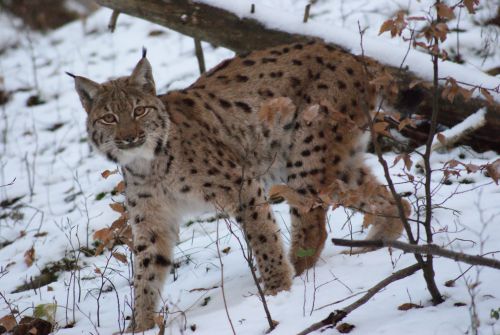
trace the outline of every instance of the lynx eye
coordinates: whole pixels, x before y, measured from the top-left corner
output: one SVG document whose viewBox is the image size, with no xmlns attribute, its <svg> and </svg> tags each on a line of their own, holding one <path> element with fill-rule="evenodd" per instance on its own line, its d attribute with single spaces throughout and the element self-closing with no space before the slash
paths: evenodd
<svg viewBox="0 0 500 335">
<path fill-rule="evenodd" d="M 147 114 L 148 113 L 150 108 L 142 106 L 141 106 L 134 108 L 134 118 L 139 118 Z"/>
<path fill-rule="evenodd" d="M 101 118 L 102 123 L 107 124 L 113 124 L 117 123 L 117 120 L 114 114 L 109 113 L 107 114 L 106 114 L 102 117 Z"/>
</svg>

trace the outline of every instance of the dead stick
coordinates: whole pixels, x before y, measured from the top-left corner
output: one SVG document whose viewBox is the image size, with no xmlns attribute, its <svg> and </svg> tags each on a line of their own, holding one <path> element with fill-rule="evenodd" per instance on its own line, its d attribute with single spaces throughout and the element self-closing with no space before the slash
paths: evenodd
<svg viewBox="0 0 500 335">
<path fill-rule="evenodd" d="M 194 38 L 195 50 L 195 54 L 198 62 L 200 75 L 201 75 L 206 72 L 206 70 L 204 56 L 202 47 L 201 40 L 197 38 Z"/>
<path fill-rule="evenodd" d="M 113 10 L 112 14 L 110 18 L 110 20 L 108 24 L 108 28 L 112 34 L 115 30 L 116 26 L 118 17 L 120 13 L 121 12 L 117 10 Z"/>
<path fill-rule="evenodd" d="M 308 19 L 309 19 L 310 11 L 311 4 L 310 3 L 306 5 L 303 19 L 303 23 L 307 23 Z"/>
<path fill-rule="evenodd" d="M 414 265 L 407 267 L 396 272 L 378 283 L 367 291 L 367 293 L 357 300 L 343 309 L 341 310 L 337 310 L 329 314 L 325 319 L 313 324 L 296 335 L 305 335 L 326 326 L 334 326 L 343 319 L 350 313 L 367 302 L 370 299 L 381 290 L 393 282 L 408 277 L 422 268 L 419 264 L 414 264 Z"/>
<path fill-rule="evenodd" d="M 400 241 L 369 240 L 351 240 L 337 239 L 333 238 L 332 241 L 335 245 L 354 247 L 390 247 L 402 250 L 406 252 L 417 254 L 428 254 L 447 258 L 473 265 L 478 265 L 485 266 L 497 269 L 500 269 L 500 261 L 494 259 L 476 255 L 470 255 L 445 249 L 434 244 L 417 245 L 405 243 Z"/>
</svg>

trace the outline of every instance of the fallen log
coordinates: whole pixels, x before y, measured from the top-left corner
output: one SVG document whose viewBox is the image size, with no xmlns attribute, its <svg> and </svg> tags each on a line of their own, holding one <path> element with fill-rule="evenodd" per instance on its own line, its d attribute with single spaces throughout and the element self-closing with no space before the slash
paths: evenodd
<svg viewBox="0 0 500 335">
<path fill-rule="evenodd" d="M 108 8 L 158 24 L 194 38 L 227 48 L 241 54 L 247 52 L 287 43 L 305 41 L 316 37 L 289 33 L 266 27 L 255 19 L 241 18 L 231 12 L 202 3 L 198 3 L 188 0 L 96 0 L 100 4 Z M 493 150 L 500 151 L 500 104 L 495 102 L 489 105 L 486 101 L 480 98 L 472 98 L 466 101 L 460 96 L 456 96 L 453 102 L 440 98 L 440 111 L 438 121 L 441 125 L 451 127 L 482 108 L 487 108 L 485 125 L 467 137 L 462 139 L 460 143 L 469 145 L 478 151 Z M 410 83 L 420 80 L 416 75 L 404 69 L 389 66 L 388 69 L 398 82 L 399 90 L 396 107 L 402 114 L 407 115 L 417 114 L 426 117 L 430 117 L 432 110 L 432 88 L 421 84 L 410 88 Z M 426 137 L 426 126 L 415 129 L 410 129 L 402 133 L 414 140 L 414 145 L 420 145 Z M 343 50 L 341 46 L 329 43 L 333 46 Z"/>
</svg>

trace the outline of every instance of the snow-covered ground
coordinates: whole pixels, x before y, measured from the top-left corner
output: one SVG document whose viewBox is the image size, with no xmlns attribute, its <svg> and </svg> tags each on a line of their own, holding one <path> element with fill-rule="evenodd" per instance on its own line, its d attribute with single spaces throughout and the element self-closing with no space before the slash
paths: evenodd
<svg viewBox="0 0 500 335">
<path fill-rule="evenodd" d="M 111 11 L 102 9 L 83 22 L 75 22 L 44 36 L 17 29 L 16 22 L 0 13 L 0 48 L 10 46 L 0 59 L 0 88 L 13 92 L 11 100 L 0 108 L 0 186 L 0 228 L 0 319 L 14 306 L 23 315 L 33 315 L 33 308 L 41 304 L 56 303 L 57 334 L 111 334 L 123 328 L 123 317 L 130 315 L 130 266 L 105 253 L 97 257 L 74 253 L 82 246 L 93 248 L 92 233 L 111 224 L 119 215 L 108 206 L 114 201 L 123 201 L 123 196 L 110 194 L 120 179 L 119 174 L 103 179 L 100 172 L 117 167 L 90 150 L 85 129 L 85 115 L 66 71 L 89 77 L 97 81 L 128 74 L 141 56 L 141 46 L 147 46 L 159 92 L 187 86 L 199 76 L 192 39 L 141 20 L 121 15 L 114 35 L 106 30 Z M 237 240 L 228 230 L 224 220 L 209 220 L 214 214 L 207 213 L 205 217 L 183 221 L 175 256 L 178 267 L 165 285 L 163 297 L 168 308 L 166 333 L 231 334 L 221 291 L 221 269 L 216 244 L 217 239 L 221 252 L 227 309 L 237 334 L 263 334 L 268 328 L 263 309 Z M 500 308 L 500 270 L 473 267 L 451 287 L 443 285 L 447 281 L 459 277 L 469 266 L 438 257 L 435 261 L 436 281 L 447 301 L 433 307 L 421 273 L 395 283 L 343 320 L 356 326 L 352 334 L 461 334 L 470 332 L 471 315 L 478 314 L 480 334 L 500 334 L 500 323 L 490 313 Z M 314 271 L 294 279 L 292 290 L 267 299 L 272 318 L 280 323 L 273 334 L 293 334 L 353 301 L 355 297 L 324 308 L 320 307 L 364 291 L 397 270 L 413 264 L 414 257 L 395 250 L 390 254 L 386 249 L 357 256 L 339 254 L 344 249 L 328 243 Z M 442 173 L 436 172 L 433 179 L 436 203 L 444 203 L 434 214 L 435 242 L 453 250 L 499 258 L 500 248 L 500 187 L 481 173 L 451 177 L 449 182 L 442 184 Z M 387 36 L 376 37 L 381 23 L 397 10 L 410 7 L 412 15 L 420 15 L 431 1 L 320 1 L 312 7 L 312 20 L 306 25 L 299 24 L 306 1 L 255 1 L 258 17 L 269 24 L 314 33 L 316 27 L 324 27 L 316 33 L 355 49 L 359 44 L 357 22 L 367 28 L 367 51 L 386 59 L 383 52 L 395 54 L 406 47 L 398 40 L 389 40 Z M 479 72 L 499 65 L 498 28 L 474 25 L 474 21 L 485 21 L 496 12 L 497 1 L 482 1 L 482 8 L 473 19 L 462 9 L 460 42 L 466 65 L 459 70 L 471 80 L 486 78 L 489 87 L 498 86 L 500 79 L 483 75 Z M 58 280 L 39 289 L 12 293 L 19 285 L 29 281 L 50 265 L 63 259 L 72 260 L 78 256 L 79 271 L 61 271 Z M 338 209 L 329 213 L 329 237 L 345 237 L 364 238 L 360 231 L 362 216 Z M 481 165 L 499 159 L 499 155 L 493 152 L 479 153 L 463 147 L 433 155 L 433 167 L 438 169 L 451 159 Z M 207 67 L 211 67 L 234 54 L 230 51 L 203 43 Z M 430 74 L 430 62 L 426 56 L 411 51 L 409 59 L 420 72 Z M 283 204 L 273 207 L 288 242 L 289 220 L 287 206 Z M 423 188 L 414 189 L 410 183 L 400 183 L 397 191 L 413 193 L 408 198 L 414 202 L 423 195 Z M 375 157 L 367 155 L 367 160 L 381 180 L 384 175 Z M 230 9 L 243 13 L 251 2 L 235 1 Z M 30 107 L 25 104 L 33 95 L 39 95 L 46 103 Z M 422 309 L 398 310 L 398 306 L 410 302 L 422 305 Z M 30 267 L 25 260 L 25 252 L 34 247 L 34 262 Z M 401 162 L 390 170 L 398 181 L 403 166 Z M 484 58 L 480 52 L 488 42 L 492 56 Z M 118 246 L 116 252 L 130 254 L 126 247 Z M 395 154 L 387 153 L 386 160 L 393 162 Z M 450 34 L 449 48 L 453 47 L 455 36 Z M 101 282 L 103 273 L 110 281 Z"/>
</svg>

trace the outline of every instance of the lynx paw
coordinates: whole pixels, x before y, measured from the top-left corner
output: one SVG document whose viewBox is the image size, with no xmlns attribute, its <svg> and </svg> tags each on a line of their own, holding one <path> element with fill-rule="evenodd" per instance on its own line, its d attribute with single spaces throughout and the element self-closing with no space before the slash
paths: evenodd
<svg viewBox="0 0 500 335">
<path fill-rule="evenodd" d="M 154 319 L 143 319 L 138 321 L 137 323 L 132 320 L 126 330 L 125 333 L 129 333 L 140 334 L 150 329 L 154 328 L 155 324 L 153 320 Z"/>
<path fill-rule="evenodd" d="M 269 282 L 265 283 L 265 285 L 264 294 L 273 296 L 276 295 L 282 291 L 289 291 L 292 285 L 292 274 L 289 272 L 286 273 L 281 276 L 277 277 L 273 277 Z"/>
</svg>

